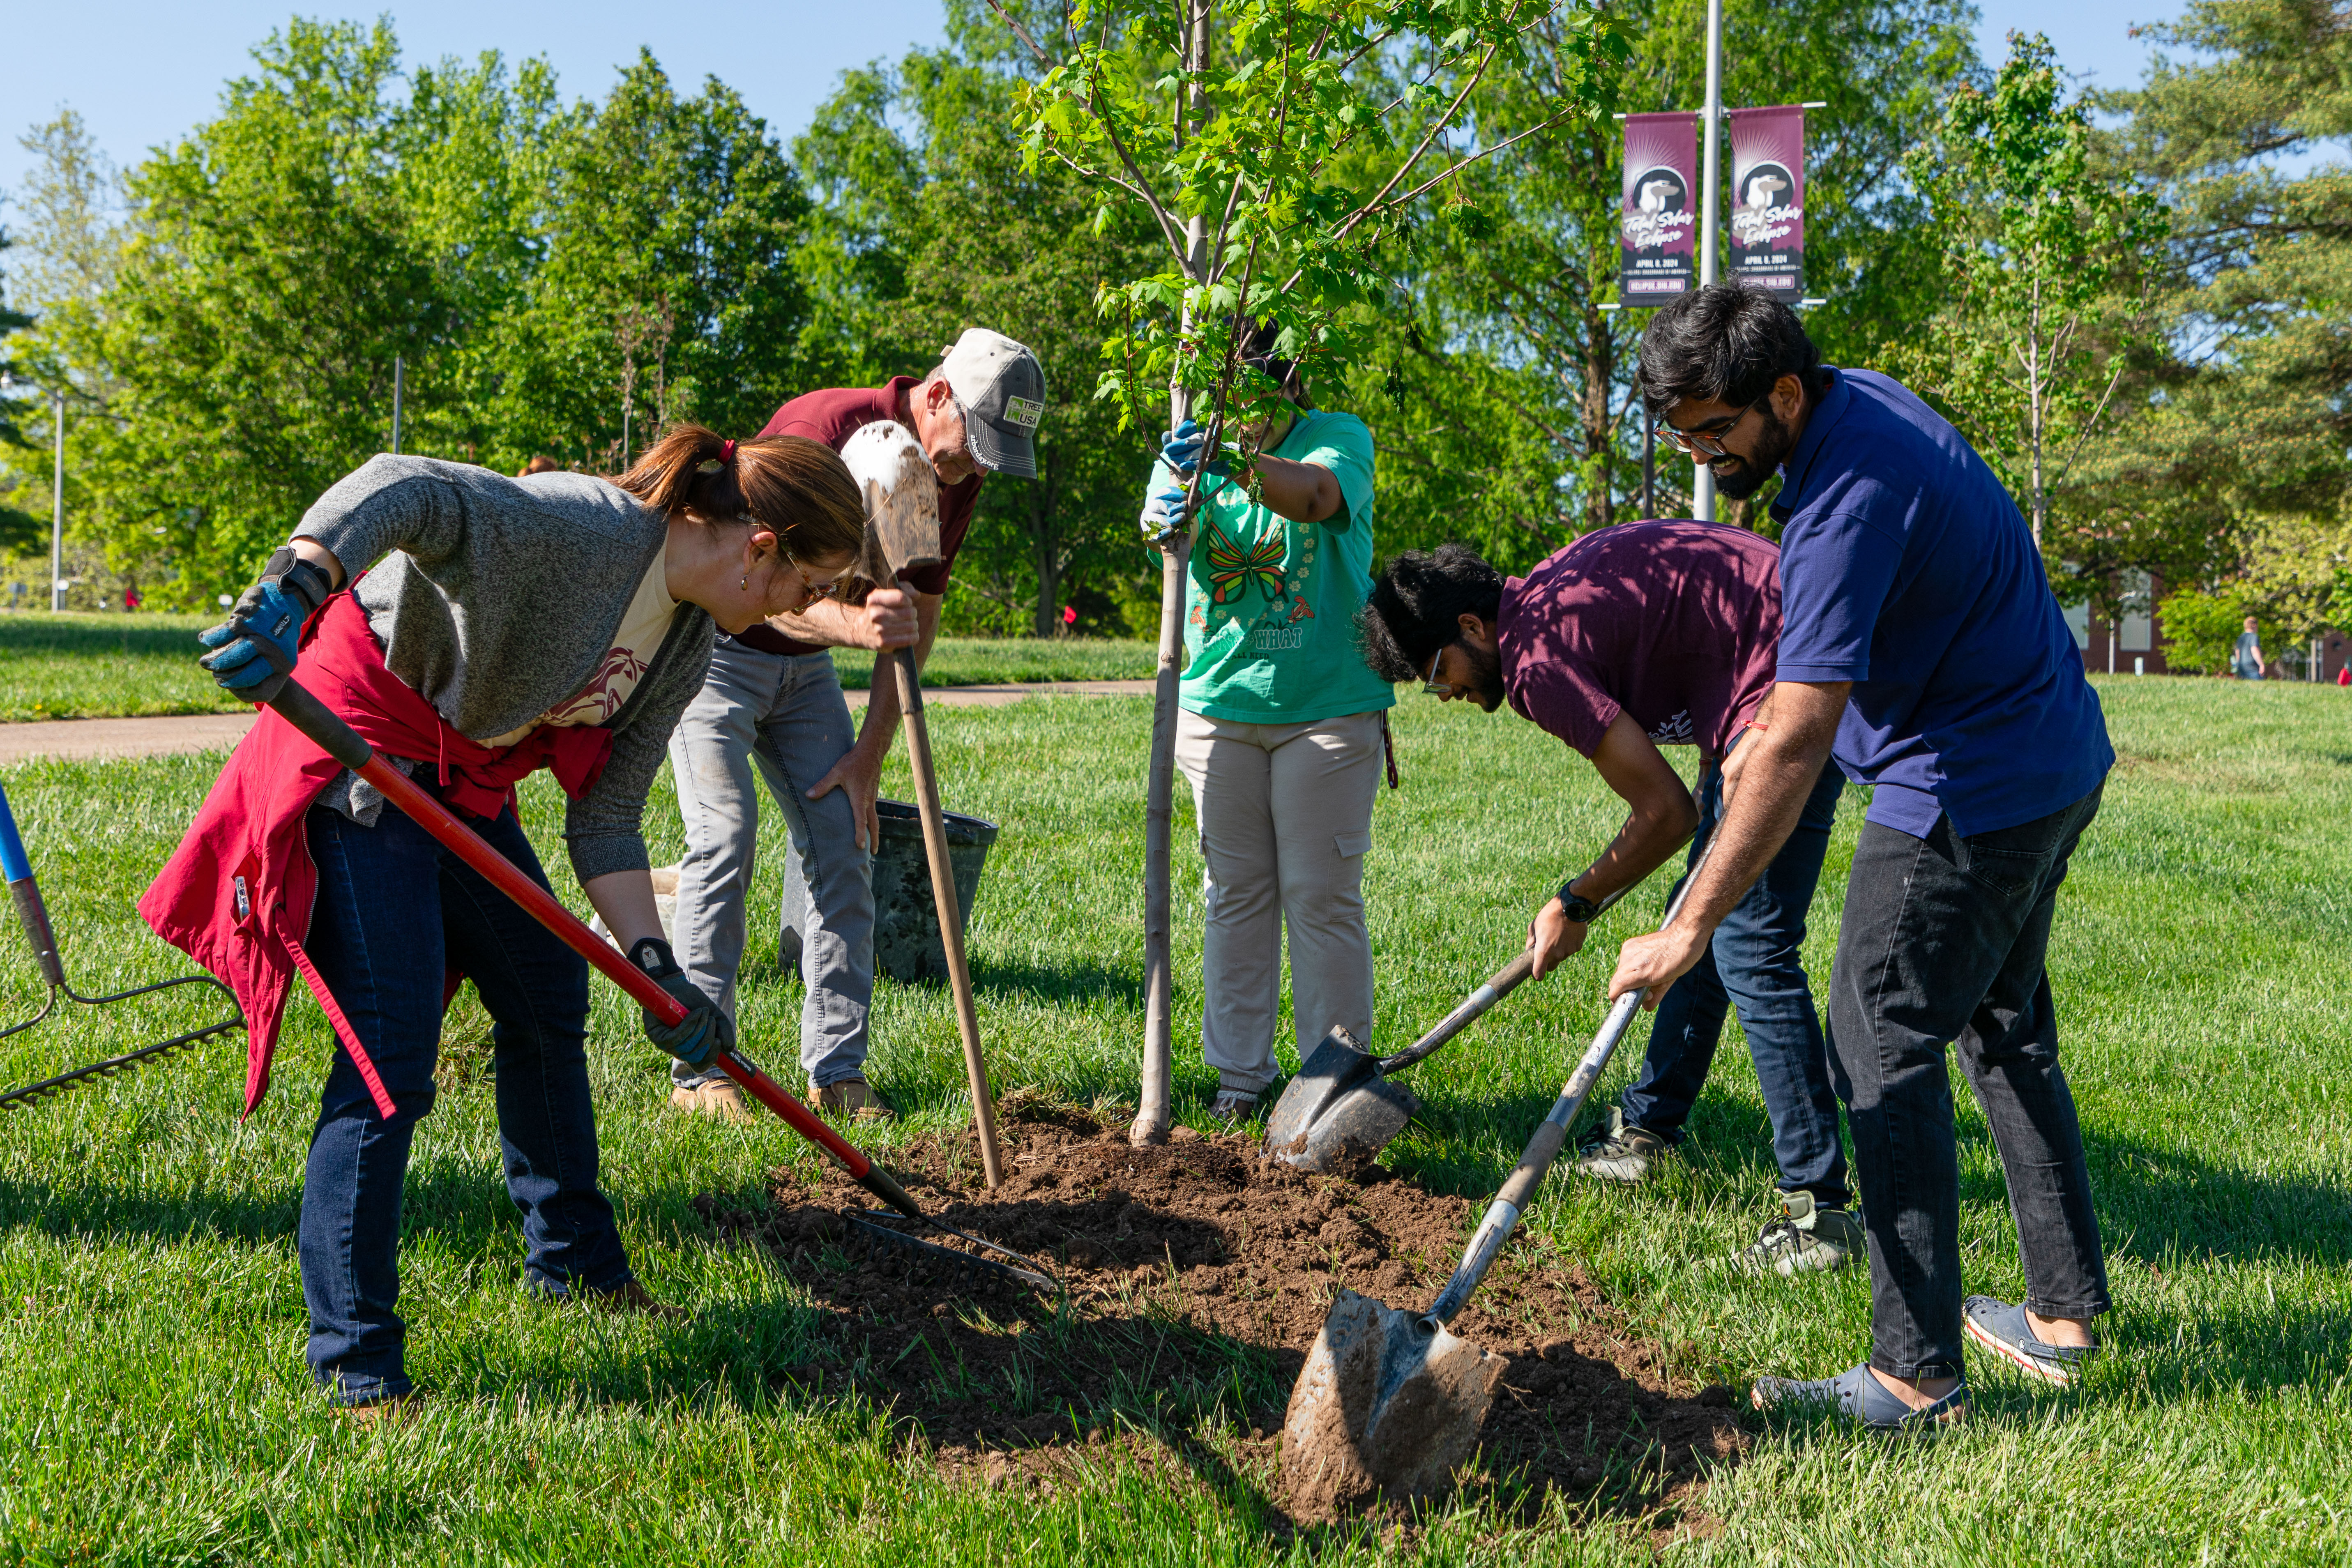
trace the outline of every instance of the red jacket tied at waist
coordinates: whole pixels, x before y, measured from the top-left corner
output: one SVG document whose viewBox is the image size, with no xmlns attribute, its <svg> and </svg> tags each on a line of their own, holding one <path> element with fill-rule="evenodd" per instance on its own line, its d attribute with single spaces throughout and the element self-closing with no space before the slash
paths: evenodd
<svg viewBox="0 0 2352 1568">
<path fill-rule="evenodd" d="M 138 903 L 139 911 L 155 931 L 227 984 L 236 994 L 248 1026 L 247 1115 L 263 1100 L 292 973 L 301 973 L 387 1119 L 395 1110 L 367 1053 L 304 950 L 320 879 L 307 847 L 304 815 L 342 767 L 277 714 L 265 708 L 220 774 L 176 851 Z M 542 766 L 550 767 L 567 795 L 576 799 L 594 784 L 609 755 L 614 734 L 602 727 L 541 727 L 513 747 L 495 748 L 472 741 L 450 727 L 423 697 L 389 672 L 363 613 L 346 592 L 332 597 L 306 630 L 294 678 L 383 754 L 435 764 L 444 802 L 458 813 L 488 818 L 514 805 L 516 782 Z"/>
</svg>

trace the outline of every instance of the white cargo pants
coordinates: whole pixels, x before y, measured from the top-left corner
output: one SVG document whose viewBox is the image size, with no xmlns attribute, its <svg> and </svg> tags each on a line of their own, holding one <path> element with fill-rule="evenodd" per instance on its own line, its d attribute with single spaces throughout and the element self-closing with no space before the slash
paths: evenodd
<svg viewBox="0 0 2352 1568">
<path fill-rule="evenodd" d="M 1273 1041 L 1280 1012 L 1284 928 L 1288 932 L 1295 1035 L 1303 1056 L 1336 1024 L 1370 1041 L 1374 1001 L 1371 957 L 1360 886 L 1372 809 L 1381 772 L 1381 717 L 1377 711 L 1284 726 L 1240 722 L 1181 712 L 1175 759 L 1192 786 L 1204 867 L 1203 1052 L 1224 1089 L 1259 1093 L 1277 1074 Z"/>
</svg>

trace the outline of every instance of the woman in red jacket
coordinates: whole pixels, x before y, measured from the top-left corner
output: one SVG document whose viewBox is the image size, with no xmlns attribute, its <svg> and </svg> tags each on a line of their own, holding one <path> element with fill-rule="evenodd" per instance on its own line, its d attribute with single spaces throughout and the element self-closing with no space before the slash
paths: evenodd
<svg viewBox="0 0 2352 1568">
<path fill-rule="evenodd" d="M 207 669 L 238 696 L 266 702 L 288 671 L 544 887 L 546 880 L 514 811 L 513 782 L 550 765 L 570 796 L 563 835 L 575 876 L 622 947 L 695 1010 L 680 1026 L 646 1026 L 662 1048 L 696 1063 L 730 1040 L 726 1021 L 686 980 L 661 935 L 638 823 L 677 715 L 702 684 L 716 624 L 733 632 L 823 596 L 849 567 L 865 525 L 861 492 L 831 449 L 793 437 L 738 444 L 690 426 L 672 430 L 618 481 L 556 471 L 512 480 L 476 466 L 381 455 L 320 498 L 226 624 L 205 634 Z M 396 1266 L 404 1178 L 415 1124 L 431 1109 L 443 1003 L 455 975 L 470 977 L 492 1017 L 502 1172 L 523 1220 L 526 1285 L 542 1295 L 646 1307 L 603 1193 L 584 1050 L 589 994 L 585 962 L 363 783 L 267 711 L 225 770 L 182 847 L 141 906 L 153 926 L 236 987 L 251 1023 L 247 1107 L 260 1099 L 290 973 L 304 973 L 339 1036 L 307 1164 L 298 1241 L 314 1374 L 339 1404 L 383 1409 L 409 1397 Z"/>
</svg>

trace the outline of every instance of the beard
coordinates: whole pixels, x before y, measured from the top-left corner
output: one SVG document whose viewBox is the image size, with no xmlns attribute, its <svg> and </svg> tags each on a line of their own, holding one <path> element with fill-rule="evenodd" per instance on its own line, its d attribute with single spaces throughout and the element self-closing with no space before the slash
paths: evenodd
<svg viewBox="0 0 2352 1568">
<path fill-rule="evenodd" d="M 1465 641 L 1462 647 L 1470 667 L 1470 689 L 1475 700 L 1484 711 L 1491 713 L 1496 710 L 1506 699 L 1506 691 L 1498 649 L 1481 649 Z"/>
<path fill-rule="evenodd" d="M 1729 499 L 1743 500 L 1754 494 L 1781 466 L 1795 446 L 1795 437 L 1789 425 L 1780 419 L 1768 403 L 1761 407 L 1761 426 L 1754 453 L 1744 457 L 1733 456 L 1738 467 L 1728 475 L 1710 463 L 1718 493 Z"/>
</svg>

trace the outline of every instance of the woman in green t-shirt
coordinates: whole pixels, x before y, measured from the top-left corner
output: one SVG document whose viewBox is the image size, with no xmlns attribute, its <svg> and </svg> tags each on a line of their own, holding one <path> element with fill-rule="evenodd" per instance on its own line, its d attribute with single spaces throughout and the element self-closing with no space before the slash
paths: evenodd
<svg viewBox="0 0 2352 1568">
<path fill-rule="evenodd" d="M 1381 717 L 1395 698 L 1357 655 L 1353 620 L 1370 585 L 1374 449 L 1370 431 L 1355 416 L 1313 409 L 1293 361 L 1254 359 L 1281 387 L 1286 400 L 1248 472 L 1224 470 L 1227 459 L 1211 456 L 1190 562 L 1176 761 L 1192 785 L 1204 862 L 1203 1048 L 1221 1082 L 1212 1114 L 1223 1121 L 1245 1119 L 1278 1069 L 1271 1046 L 1280 1010 L 1283 928 L 1288 930 L 1295 1033 L 1302 1057 L 1335 1025 L 1368 1042 L 1374 1010 L 1371 958 L 1360 881 L 1382 757 Z M 1202 434 L 1190 422 L 1166 440 L 1141 525 L 1157 541 L 1181 509 L 1181 486 L 1202 459 Z"/>
</svg>

